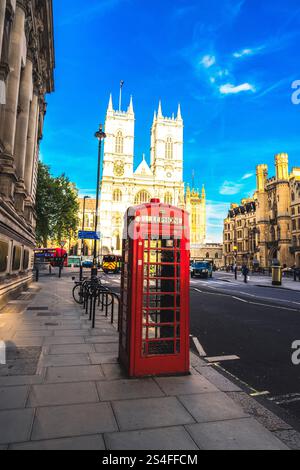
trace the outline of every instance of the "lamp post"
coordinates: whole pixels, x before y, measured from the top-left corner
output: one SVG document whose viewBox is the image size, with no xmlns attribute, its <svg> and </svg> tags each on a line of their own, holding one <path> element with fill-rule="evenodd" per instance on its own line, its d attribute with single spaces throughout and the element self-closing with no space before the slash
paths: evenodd
<svg viewBox="0 0 300 470">
<path fill-rule="evenodd" d="M 98 145 L 98 161 L 97 178 L 96 199 L 96 204 L 95 225 L 95 232 L 97 232 L 98 224 L 98 219 L 99 201 L 100 179 L 101 157 L 102 145 L 102 141 L 106 138 L 106 134 L 104 133 L 102 124 L 100 124 L 99 129 L 95 134 L 95 136 L 98 140 L 99 144 Z M 95 239 L 94 242 L 93 264 L 94 271 L 96 268 L 97 270 L 97 239 Z"/>
<path fill-rule="evenodd" d="M 84 231 L 85 227 L 85 217 L 86 201 L 88 199 L 90 199 L 90 196 L 84 196 L 83 201 L 83 212 L 82 227 L 82 231 Z M 82 241 L 82 248 L 81 253 L 83 257 L 84 255 L 84 238 Z"/>
</svg>

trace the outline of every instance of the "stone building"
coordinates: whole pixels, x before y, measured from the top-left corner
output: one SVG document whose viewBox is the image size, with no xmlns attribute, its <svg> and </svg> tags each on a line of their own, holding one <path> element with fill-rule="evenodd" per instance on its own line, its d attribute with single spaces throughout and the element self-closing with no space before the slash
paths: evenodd
<svg viewBox="0 0 300 470">
<path fill-rule="evenodd" d="M 187 204 L 197 222 L 194 229 L 198 232 L 193 236 L 198 242 L 204 241 L 206 232 L 205 192 L 201 198 L 199 194 L 193 194 L 192 199 L 188 195 L 188 201 L 185 200 L 185 195 L 183 179 L 183 121 L 180 106 L 178 108 L 177 116 L 163 117 L 161 102 L 154 116 L 151 133 L 150 167 L 144 155 L 138 167 L 134 171 L 135 116 L 132 99 L 126 112 L 114 110 L 112 97 L 110 97 L 106 118 L 105 127 L 106 138 L 104 145 L 103 171 L 101 183 L 99 230 L 103 236 L 102 243 L 102 254 L 109 253 L 120 254 L 123 229 L 123 217 L 128 207 L 147 202 L 152 198 L 157 198 L 166 203 L 184 208 Z"/>
<path fill-rule="evenodd" d="M 35 228 L 36 224 L 35 205 L 37 166 L 39 150 L 39 143 L 42 137 L 44 118 L 46 111 L 45 94 L 53 91 L 54 50 L 52 0 L 1 0 L 0 5 L 0 179 L 0 298 L 17 286 L 21 286 L 30 279 L 35 238 Z"/>
<path fill-rule="evenodd" d="M 250 264 L 256 264 L 263 268 L 269 268 L 274 260 L 278 260 L 282 266 L 290 267 L 294 265 L 300 266 L 300 168 L 293 168 L 289 174 L 288 155 L 283 153 L 275 155 L 275 177 L 268 178 L 268 165 L 257 165 L 257 190 L 252 200 L 243 201 L 242 205 L 232 205 L 224 224 L 224 260 L 227 265 L 233 264 L 236 258 L 239 264 L 246 261 Z"/>
<path fill-rule="evenodd" d="M 202 244 L 198 247 L 194 248 L 191 246 L 191 261 L 209 261 L 219 270 L 223 265 L 223 244 L 217 243 L 209 242 Z"/>
<path fill-rule="evenodd" d="M 250 264 L 256 264 L 257 242 L 256 213 L 256 199 L 243 199 L 240 205 L 236 204 L 232 204 L 229 211 L 228 216 L 225 220 L 224 225 L 224 238 L 223 242 L 224 256 L 224 266 L 230 266 L 236 263 L 240 266 L 245 263 Z"/>
</svg>

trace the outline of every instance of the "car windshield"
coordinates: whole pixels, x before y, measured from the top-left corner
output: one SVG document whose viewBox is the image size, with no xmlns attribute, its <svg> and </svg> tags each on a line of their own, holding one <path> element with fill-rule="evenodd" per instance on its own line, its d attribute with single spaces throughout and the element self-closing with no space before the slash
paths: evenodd
<svg viewBox="0 0 300 470">
<path fill-rule="evenodd" d="M 210 265 L 209 267 L 209 263 L 195 263 L 193 267 L 197 268 L 198 269 L 209 269 Z"/>
</svg>

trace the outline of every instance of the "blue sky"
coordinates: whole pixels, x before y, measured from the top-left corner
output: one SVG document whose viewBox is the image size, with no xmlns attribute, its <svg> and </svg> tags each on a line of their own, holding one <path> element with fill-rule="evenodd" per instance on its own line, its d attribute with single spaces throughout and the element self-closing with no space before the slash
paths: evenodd
<svg viewBox="0 0 300 470">
<path fill-rule="evenodd" d="M 98 126 L 104 119 L 110 91 L 114 94 L 114 102 L 117 107 L 119 83 L 124 80 L 124 108 L 132 93 L 136 117 L 136 132 L 135 147 L 136 163 L 146 154 L 149 161 L 150 131 L 154 110 L 161 98 L 164 114 L 172 116 L 180 101 L 185 125 L 184 180 L 190 182 L 195 169 L 195 186 L 206 185 L 208 201 L 208 239 L 221 240 L 223 219 L 231 202 L 236 202 L 252 193 L 255 188 L 255 166 L 259 163 L 268 163 L 272 175 L 274 154 L 278 152 L 289 152 L 291 166 L 300 166 L 300 107 L 292 104 L 292 83 L 300 78 L 300 7 L 299 0 L 155 0 L 148 2 L 141 0 L 54 0 L 54 13 L 56 58 L 55 93 L 47 97 L 48 108 L 41 150 L 42 161 L 50 165 L 54 174 L 65 172 L 79 187 L 81 194 L 93 194 L 96 183 L 95 178 L 97 143 L 93 136 Z"/>
</svg>

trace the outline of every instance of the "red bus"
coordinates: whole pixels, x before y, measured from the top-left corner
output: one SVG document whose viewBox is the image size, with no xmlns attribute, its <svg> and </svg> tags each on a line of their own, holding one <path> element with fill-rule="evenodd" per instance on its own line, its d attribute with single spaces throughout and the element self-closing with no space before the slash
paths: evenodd
<svg viewBox="0 0 300 470">
<path fill-rule="evenodd" d="M 64 267 L 68 267 L 68 256 L 67 251 L 61 248 L 37 248 L 39 249 L 35 249 L 34 253 L 35 255 L 35 259 L 40 261 L 43 262 L 49 263 L 53 267 L 57 267 L 61 266 L 62 262 Z"/>
</svg>

